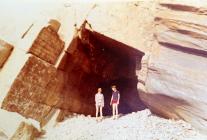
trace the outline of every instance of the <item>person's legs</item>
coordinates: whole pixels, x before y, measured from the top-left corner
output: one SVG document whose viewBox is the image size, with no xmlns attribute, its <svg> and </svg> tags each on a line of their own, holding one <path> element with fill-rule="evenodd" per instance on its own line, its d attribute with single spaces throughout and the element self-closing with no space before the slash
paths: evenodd
<svg viewBox="0 0 207 140">
<path fill-rule="evenodd" d="M 115 117 L 115 112 L 116 104 L 112 104 L 112 108 L 113 116 L 113 120 Z"/>
<path fill-rule="evenodd" d="M 98 117 L 99 107 L 100 106 L 96 105 L 96 121 Z"/>
<path fill-rule="evenodd" d="M 116 109 L 115 107 L 116 113 L 116 118 L 118 118 L 118 104 L 116 104 Z"/>
<path fill-rule="evenodd" d="M 101 105 L 100 107 L 100 112 L 101 120 L 103 118 L 102 107 Z"/>
</svg>

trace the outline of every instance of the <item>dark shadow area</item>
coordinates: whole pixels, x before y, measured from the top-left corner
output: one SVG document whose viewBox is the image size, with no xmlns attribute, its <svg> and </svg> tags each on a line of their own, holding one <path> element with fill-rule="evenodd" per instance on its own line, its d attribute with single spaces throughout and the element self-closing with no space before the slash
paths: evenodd
<svg viewBox="0 0 207 140">
<path fill-rule="evenodd" d="M 62 101 L 59 106 L 63 109 L 68 111 L 86 114 L 94 115 L 95 111 L 95 96 L 98 87 L 102 87 L 105 100 L 104 115 L 111 115 L 111 111 L 110 102 L 112 92 L 111 89 L 111 85 L 115 85 L 117 86 L 121 96 L 120 103 L 119 112 L 123 114 L 129 113 L 135 111 L 143 110 L 145 106 L 140 99 L 137 89 L 138 78 L 136 75 L 136 70 L 141 68 L 140 65 L 142 57 L 144 53 L 122 43 L 96 32 L 92 32 L 88 30 L 85 30 L 82 37 L 83 38 L 75 37 L 68 48 L 67 52 L 62 60 L 60 65 L 58 69 L 64 72 L 65 78 L 64 86 L 62 94 Z"/>
<path fill-rule="evenodd" d="M 189 12 L 193 12 L 202 13 L 203 12 L 204 15 L 205 13 L 205 9 L 204 11 L 199 10 L 201 9 L 191 6 L 190 6 L 179 4 L 169 4 L 161 3 L 160 5 L 164 7 L 168 8 L 172 10 L 183 11 Z"/>
<path fill-rule="evenodd" d="M 140 90 L 140 95 L 142 99 L 143 100 L 144 100 L 146 105 L 151 111 L 153 113 L 159 116 L 164 117 L 168 119 L 178 119 L 183 118 L 179 113 L 179 112 L 175 110 L 180 107 L 184 107 L 191 106 L 187 101 L 173 97 L 165 95 L 166 94 L 156 93 L 144 93 L 141 91 Z"/>
<path fill-rule="evenodd" d="M 112 110 L 110 105 L 110 101 L 112 93 L 112 90 L 110 89 L 111 85 L 117 85 L 118 89 L 120 92 L 120 97 L 119 113 L 124 114 L 130 113 L 136 111 L 142 110 L 146 108 L 145 106 L 140 99 L 139 96 L 137 89 L 137 79 L 131 79 L 121 78 L 119 79 L 112 80 L 108 82 L 104 82 L 106 81 L 100 82 L 98 87 L 102 87 L 105 99 L 105 106 L 103 110 L 104 114 L 107 115 L 111 115 Z"/>
<path fill-rule="evenodd" d="M 160 45 L 161 43 L 161 45 L 174 50 L 182 51 L 182 52 L 190 54 L 199 56 L 203 57 L 207 57 L 207 51 L 203 50 L 200 50 L 196 49 L 183 46 L 169 43 L 159 42 Z"/>
<path fill-rule="evenodd" d="M 137 68 L 139 69 L 141 68 L 140 66 L 141 58 L 144 54 L 141 52 L 125 44 L 105 36 L 97 32 L 89 32 L 91 33 L 92 43 L 99 44 L 103 49 L 111 51 L 111 55 L 115 57 L 118 61 L 117 62 L 113 64 L 116 70 L 113 75 L 105 79 L 105 77 L 99 84 L 98 82 L 98 87 L 102 87 L 105 99 L 105 101 L 104 114 L 109 115 L 111 115 L 111 110 L 110 101 L 112 93 L 111 86 L 111 85 L 115 85 L 117 86 L 120 93 L 121 98 L 120 99 L 119 112 L 123 114 L 129 113 L 135 111 L 142 110 L 146 107 L 145 106 L 140 99 L 139 96 L 137 88 L 138 78 L 135 73 Z M 112 61 L 114 58 L 111 59 Z M 110 60 L 109 61 L 108 63 L 110 63 Z"/>
</svg>

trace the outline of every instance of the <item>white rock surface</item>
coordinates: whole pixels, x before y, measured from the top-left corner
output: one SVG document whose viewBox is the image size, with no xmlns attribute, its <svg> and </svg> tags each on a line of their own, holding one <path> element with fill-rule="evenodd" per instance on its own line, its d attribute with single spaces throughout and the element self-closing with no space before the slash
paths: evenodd
<svg viewBox="0 0 207 140">
<path fill-rule="evenodd" d="M 81 115 L 76 115 L 73 117 L 68 119 L 63 122 L 56 125 L 57 126 L 51 127 L 46 129 L 46 135 L 42 136 L 39 140 L 206 140 L 207 136 L 203 135 L 198 132 L 189 124 L 183 121 L 179 121 L 169 120 L 157 117 L 152 115 L 148 109 L 138 112 L 134 112 L 130 114 L 121 116 L 116 120 L 114 120 L 110 117 L 106 117 L 100 122 L 96 122 L 95 118 Z"/>
<path fill-rule="evenodd" d="M 11 112 L 5 111 L 7 110 L 0 109 L 0 140 L 7 139 L 8 137 L 8 139 L 12 137 L 12 136 L 15 132 L 19 126 L 21 122 L 27 122 L 25 123 L 30 124 L 32 125 L 40 131 L 41 131 L 40 127 L 39 122 L 38 122 L 34 120 L 25 118 L 17 113 Z"/>
</svg>

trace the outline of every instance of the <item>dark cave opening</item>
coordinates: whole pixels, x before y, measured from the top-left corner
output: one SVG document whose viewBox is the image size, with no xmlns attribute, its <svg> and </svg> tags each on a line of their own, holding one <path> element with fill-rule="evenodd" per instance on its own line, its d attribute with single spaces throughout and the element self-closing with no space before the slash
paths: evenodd
<svg viewBox="0 0 207 140">
<path fill-rule="evenodd" d="M 121 99 L 120 97 L 119 113 L 125 114 L 136 111 L 143 110 L 145 106 L 140 99 L 137 88 L 138 78 L 136 74 L 136 70 L 140 69 L 140 65 L 142 57 L 145 54 L 142 52 L 106 36 L 94 31 L 85 30 L 84 34 L 84 38 L 80 39 L 77 35 L 73 40 L 68 48 L 67 52 L 61 62 L 58 69 L 64 73 L 64 84 L 62 94 L 62 100 L 59 106 L 63 109 L 72 112 L 94 115 L 95 111 L 95 101 L 94 97 L 98 87 L 102 87 L 105 100 L 105 106 L 103 110 L 104 115 L 111 115 L 110 99 L 112 93 L 111 89 L 111 85 L 116 85 L 120 93 Z"/>
<path fill-rule="evenodd" d="M 112 86 L 110 85 L 117 85 L 118 89 L 120 92 L 120 96 L 121 96 L 120 100 L 119 111 L 120 113 L 125 114 L 140 110 L 144 109 L 145 107 L 139 99 L 139 97 L 137 89 L 137 81 L 136 79 L 132 79 L 120 78 L 121 79 L 117 79 L 107 82 L 105 82 L 105 81 L 101 83 L 100 82 L 98 87 L 100 87 L 103 89 L 103 93 L 105 98 L 105 106 L 103 109 L 104 114 L 107 115 L 111 115 L 112 109 L 111 111 L 110 101 L 112 92 L 110 87 Z"/>
</svg>

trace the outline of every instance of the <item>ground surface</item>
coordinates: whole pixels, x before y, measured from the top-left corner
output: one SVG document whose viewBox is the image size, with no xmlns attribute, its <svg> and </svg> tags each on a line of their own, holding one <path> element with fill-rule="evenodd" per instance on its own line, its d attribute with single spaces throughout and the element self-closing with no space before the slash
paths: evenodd
<svg viewBox="0 0 207 140">
<path fill-rule="evenodd" d="M 141 111 L 122 116 L 121 116 L 116 120 L 114 120 L 110 117 L 106 117 L 100 122 L 96 122 L 95 118 L 89 116 L 79 115 L 74 115 L 64 121 L 65 122 L 59 123 L 53 127 L 46 129 L 46 134 L 38 140 L 206 140 L 207 137 L 201 134 L 197 131 L 189 124 L 185 122 L 181 121 L 176 121 L 160 118 L 156 116 L 152 115 L 150 111 L 146 109 L 146 110 Z"/>
</svg>

